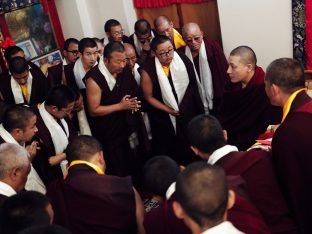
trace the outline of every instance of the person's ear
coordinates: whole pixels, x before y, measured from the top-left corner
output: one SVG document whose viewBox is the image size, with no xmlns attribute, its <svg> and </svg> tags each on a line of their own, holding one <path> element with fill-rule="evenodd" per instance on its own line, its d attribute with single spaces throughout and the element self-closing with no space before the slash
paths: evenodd
<svg viewBox="0 0 312 234">
<path fill-rule="evenodd" d="M 173 23 L 174 22 L 170 21 L 170 26 L 173 27 Z"/>
<path fill-rule="evenodd" d="M 235 194 L 233 190 L 229 190 L 228 193 L 228 197 L 227 210 L 231 209 L 234 205 L 235 203 Z"/>
<path fill-rule="evenodd" d="M 247 64 L 248 72 L 252 72 L 254 69 L 253 70 L 253 65 L 251 64 Z"/>
<path fill-rule="evenodd" d="M 271 86 L 270 84 L 270 88 L 269 86 L 272 95 L 275 96 L 279 95 L 280 93 L 280 89 L 277 85 L 273 84 Z"/>
<path fill-rule="evenodd" d="M 105 173 L 106 167 L 106 163 L 104 158 L 104 154 L 103 151 L 100 151 L 98 154 L 98 161 L 102 166 L 103 164 L 103 170 Z"/>
<path fill-rule="evenodd" d="M 223 135 L 226 142 L 228 139 L 228 135 L 226 130 L 223 130 Z"/>
<path fill-rule="evenodd" d="M 185 217 L 185 213 L 181 205 L 176 201 L 174 201 L 172 205 L 173 205 L 173 209 L 175 214 L 177 218 L 182 219 Z"/>
</svg>

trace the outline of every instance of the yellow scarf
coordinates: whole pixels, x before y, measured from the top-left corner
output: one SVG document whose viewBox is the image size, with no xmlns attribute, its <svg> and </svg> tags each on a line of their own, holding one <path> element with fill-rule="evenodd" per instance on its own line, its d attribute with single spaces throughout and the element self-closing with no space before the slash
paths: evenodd
<svg viewBox="0 0 312 234">
<path fill-rule="evenodd" d="M 173 28 L 174 40 L 175 48 L 177 49 L 181 47 L 186 46 L 186 44 L 183 39 L 180 33 L 174 29 Z"/>
<path fill-rule="evenodd" d="M 162 66 L 163 69 L 166 76 L 169 77 L 170 68 L 166 66 Z"/>
<path fill-rule="evenodd" d="M 20 85 L 22 92 L 23 95 L 26 101 L 28 101 L 28 93 L 27 84 L 23 84 L 25 85 Z"/>
<path fill-rule="evenodd" d="M 70 168 L 75 165 L 80 165 L 82 164 L 87 165 L 93 169 L 98 173 L 96 174 L 105 174 L 103 170 L 96 165 L 92 163 L 82 160 L 76 160 L 72 161 L 67 169 L 67 170 L 64 176 L 64 178 L 65 180 L 68 175 L 69 168 Z"/>
<path fill-rule="evenodd" d="M 291 94 L 284 106 L 283 109 L 283 116 L 281 122 L 282 124 L 288 114 L 290 110 L 292 103 L 293 102 L 295 98 L 298 94 L 299 93 L 304 90 L 306 90 L 306 88 L 301 88 L 303 89 L 300 89 Z"/>
</svg>

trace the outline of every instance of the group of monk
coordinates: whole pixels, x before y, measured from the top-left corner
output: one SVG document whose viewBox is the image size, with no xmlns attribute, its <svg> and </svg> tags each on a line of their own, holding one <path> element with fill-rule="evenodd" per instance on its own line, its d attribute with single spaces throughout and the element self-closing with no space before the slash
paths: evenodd
<svg viewBox="0 0 312 234">
<path fill-rule="evenodd" d="M 312 217 L 312 162 L 309 150 L 312 137 L 312 101 L 306 92 L 303 68 L 299 62 L 291 58 L 278 58 L 267 67 L 266 72 L 258 66 L 255 52 L 248 45 L 242 45 L 232 50 L 227 59 L 221 46 L 203 33 L 198 24 L 189 22 L 180 29 L 174 28 L 173 22 L 165 15 L 155 18 L 152 28 L 148 20 L 140 19 L 134 24 L 134 33 L 129 37 L 125 36 L 121 23 L 114 19 L 109 20 L 104 24 L 105 38 L 101 39 L 86 37 L 80 40 L 69 38 L 65 41 L 63 49 L 64 60 L 43 71 L 31 61 L 27 61 L 23 50 L 17 46 L 8 47 L 4 54 L 8 68 L 0 76 L 0 233 L 44 233 L 49 230 L 54 233 L 151 233 L 208 233 L 312 233 L 309 222 Z"/>
</svg>

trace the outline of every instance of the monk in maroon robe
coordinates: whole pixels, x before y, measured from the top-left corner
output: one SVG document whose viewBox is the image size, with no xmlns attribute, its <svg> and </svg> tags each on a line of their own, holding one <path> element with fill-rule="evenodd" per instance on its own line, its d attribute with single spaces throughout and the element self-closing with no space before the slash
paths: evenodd
<svg viewBox="0 0 312 234">
<path fill-rule="evenodd" d="M 275 107 L 271 105 L 265 93 L 264 80 L 264 72 L 261 67 L 256 66 L 256 56 L 252 49 L 246 46 L 240 46 L 232 51 L 229 58 L 229 67 L 227 71 L 230 77 L 230 80 L 226 86 L 221 105 L 219 110 L 216 115 L 222 126 L 228 133 L 228 143 L 236 146 L 241 150 L 245 150 L 254 144 L 259 135 L 263 133 L 267 129 L 268 125 L 278 123 L 281 117 L 281 108 Z"/>
<path fill-rule="evenodd" d="M 185 165 L 192 161 L 196 160 L 195 156 L 191 151 L 188 146 L 186 138 L 186 128 L 189 121 L 195 116 L 204 112 L 203 104 L 200 98 L 196 81 L 193 65 L 185 55 L 173 51 L 173 46 L 170 40 L 165 36 L 156 36 L 151 43 L 151 49 L 155 52 L 156 57 L 148 61 L 142 66 L 141 83 L 144 97 L 147 103 L 146 111 L 149 116 L 152 134 L 152 147 L 155 155 L 164 154 L 173 157 L 179 163 Z M 179 65 L 182 69 L 183 65 L 186 69 L 185 75 L 188 82 L 184 95 L 178 99 L 179 94 L 178 89 L 181 84 L 174 84 L 171 72 L 174 74 L 178 71 L 171 71 L 170 64 L 174 64 L 173 60 L 182 60 L 183 64 Z M 156 66 L 158 60 L 162 67 L 167 67 L 170 71 L 166 75 L 170 85 L 169 92 L 162 90 L 159 79 L 164 79 L 158 77 Z M 178 106 L 178 111 L 168 104 L 168 101 L 164 99 L 164 96 L 170 95 L 170 91 L 174 95 L 174 101 Z M 175 125 L 172 121 L 172 117 L 176 121 Z"/>
<path fill-rule="evenodd" d="M 200 54 L 203 50 L 202 46 L 204 46 L 206 54 L 207 60 L 202 62 L 208 62 L 211 74 L 212 86 L 212 90 L 213 96 L 211 101 L 213 105 L 210 105 L 209 109 L 210 113 L 215 113 L 218 109 L 220 105 L 221 99 L 223 95 L 224 89 L 226 82 L 229 78 L 226 72 L 227 70 L 228 64 L 223 51 L 219 44 L 208 37 L 203 37 L 203 33 L 197 24 L 193 23 L 189 23 L 183 26 L 182 32 L 183 38 L 187 45 L 186 47 L 182 47 L 178 50 L 185 53 L 187 46 L 192 54 L 186 56 L 192 56 L 192 61 L 196 70 L 198 77 L 200 82 L 203 83 L 203 79 L 208 79 L 208 77 L 202 77 L 201 70 L 201 66 L 199 62 L 200 58 L 204 56 Z"/>
<path fill-rule="evenodd" d="M 95 138 L 88 136 L 79 136 L 69 143 L 66 153 L 67 153 L 69 164 L 68 173 L 65 179 L 58 180 L 51 184 L 47 194 L 50 199 L 55 214 L 54 219 L 54 223 L 64 226 L 69 229 L 72 233 L 87 233 L 94 234 L 99 233 L 112 234 L 135 233 L 142 233 L 143 209 L 143 205 L 137 193 L 132 186 L 131 180 L 127 177 L 123 178 L 104 174 L 105 166 L 101 144 Z"/>
<path fill-rule="evenodd" d="M 275 167 L 282 191 L 285 196 L 287 204 L 294 215 L 296 221 L 299 228 L 300 233 L 312 233 L 311 221 L 312 215 L 312 177 L 311 170 L 312 160 L 311 156 L 312 118 L 312 99 L 306 94 L 304 74 L 301 65 L 298 61 L 288 58 L 282 58 L 274 61 L 269 65 L 265 79 L 267 95 L 270 99 L 272 104 L 283 107 L 284 112 L 281 124 L 277 129 L 273 136 L 272 149 L 273 162 Z"/>
<path fill-rule="evenodd" d="M 201 158 L 208 161 L 209 164 L 217 165 L 223 168 L 227 176 L 240 176 L 246 183 L 246 189 L 251 201 L 260 212 L 269 228 L 272 233 L 297 233 L 293 218 L 286 204 L 285 199 L 280 191 L 273 166 L 271 160 L 271 156 L 269 152 L 255 149 L 248 151 L 238 151 L 237 147 L 226 144 L 226 131 L 223 131 L 221 126 L 217 119 L 210 115 L 202 115 L 193 119 L 188 126 L 188 135 L 191 145 L 192 150 Z"/>
</svg>

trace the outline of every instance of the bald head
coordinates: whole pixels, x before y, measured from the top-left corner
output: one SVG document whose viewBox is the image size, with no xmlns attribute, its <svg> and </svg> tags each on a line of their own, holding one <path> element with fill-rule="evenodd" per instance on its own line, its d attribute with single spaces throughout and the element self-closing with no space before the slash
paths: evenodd
<svg viewBox="0 0 312 234">
<path fill-rule="evenodd" d="M 245 65 L 250 64 L 252 65 L 253 69 L 255 69 L 257 61 L 256 55 L 255 53 L 250 47 L 246 46 L 239 46 L 231 51 L 230 56 L 236 56 L 240 57 L 240 62 Z"/>
<path fill-rule="evenodd" d="M 160 16 L 158 16 L 154 21 L 154 27 L 157 32 L 157 34 L 166 36 L 170 38 L 170 40 L 173 40 L 173 25 L 172 21 L 166 16 L 162 15 Z"/>
<path fill-rule="evenodd" d="M 199 52 L 199 50 L 203 41 L 203 35 L 201 30 L 197 23 L 193 23 L 192 22 L 190 23 L 185 24 L 182 30 L 182 35 L 185 42 L 192 52 Z"/>
<path fill-rule="evenodd" d="M 137 58 L 136 53 L 134 48 L 131 44 L 127 43 L 124 43 L 125 53 L 126 53 L 127 65 L 131 68 L 129 69 L 133 69 L 137 60 Z"/>
<path fill-rule="evenodd" d="M 182 29 L 182 31 L 183 37 L 187 32 L 187 34 L 192 33 L 201 33 L 201 30 L 198 24 L 191 22 L 186 24 L 185 24 Z"/>
</svg>

